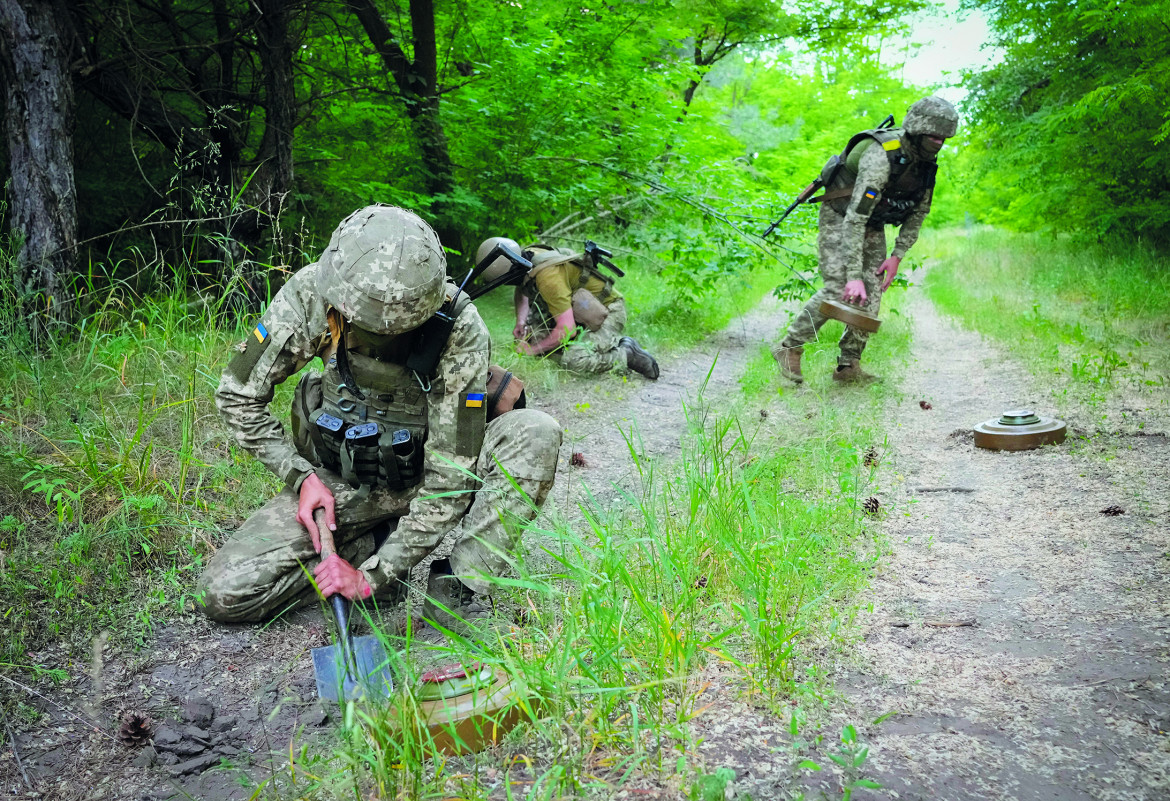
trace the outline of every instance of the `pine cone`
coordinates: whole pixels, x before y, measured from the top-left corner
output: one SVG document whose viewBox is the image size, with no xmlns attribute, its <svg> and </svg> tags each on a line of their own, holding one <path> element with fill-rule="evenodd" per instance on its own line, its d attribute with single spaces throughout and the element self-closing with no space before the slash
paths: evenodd
<svg viewBox="0 0 1170 801">
<path fill-rule="evenodd" d="M 586 467 L 587 464 L 583 453 L 575 452 L 571 454 L 570 462 L 570 466 L 577 467 Z"/>
<path fill-rule="evenodd" d="M 879 455 L 875 447 L 870 447 L 864 455 L 863 464 L 868 467 L 873 467 L 877 465 L 879 460 Z"/>
<path fill-rule="evenodd" d="M 139 711 L 128 711 L 123 714 L 117 733 L 117 739 L 125 745 L 132 747 L 141 747 L 149 740 L 153 732 L 153 721 L 147 714 Z"/>
<path fill-rule="evenodd" d="M 931 404 L 924 400 L 920 400 L 919 403 L 921 409 L 926 410 L 930 410 L 933 408 Z"/>
<path fill-rule="evenodd" d="M 1100 514 L 1108 516 L 1116 516 L 1124 514 L 1125 512 L 1123 508 L 1117 505 L 1112 505 L 1101 510 L 1100 509 Z"/>
<path fill-rule="evenodd" d="M 871 496 L 863 502 L 862 507 L 865 514 L 872 517 L 876 516 L 880 513 L 881 505 L 879 499 Z"/>
</svg>

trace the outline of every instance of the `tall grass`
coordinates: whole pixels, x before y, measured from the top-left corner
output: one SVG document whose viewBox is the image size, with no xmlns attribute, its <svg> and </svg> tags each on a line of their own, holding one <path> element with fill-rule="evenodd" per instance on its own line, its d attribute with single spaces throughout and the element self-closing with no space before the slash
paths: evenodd
<svg viewBox="0 0 1170 801">
<path fill-rule="evenodd" d="M 1097 397 L 1119 385 L 1142 387 L 1165 386 L 1170 371 L 1170 353 L 1165 346 L 1170 332 L 1170 274 L 1167 257 L 1138 242 L 1118 242 L 1108 245 L 1095 245 L 1064 238 L 976 229 L 963 236 L 952 232 L 927 237 L 926 248 L 936 260 L 925 281 L 929 297 L 942 311 L 959 319 L 966 326 L 1006 344 L 1039 371 L 1062 374 L 1076 391 Z"/>
<path fill-rule="evenodd" d="M 859 606 L 856 593 L 884 548 L 878 529 L 859 509 L 862 498 L 877 491 L 875 467 L 863 464 L 862 453 L 883 441 L 882 408 L 895 383 L 858 390 L 832 387 L 835 327 L 828 326 L 823 343 L 809 348 L 812 390 L 792 391 L 776 381 L 773 359 L 763 348 L 749 368 L 743 397 L 712 403 L 701 397 L 686 408 L 687 434 L 677 463 L 642 460 L 636 427 L 626 435 L 638 482 L 614 505 L 587 500 L 572 515 L 539 518 L 524 531 L 529 553 L 513 578 L 499 580 L 500 620 L 485 636 L 435 646 L 387 637 L 405 695 L 388 708 L 361 703 L 345 711 L 333 754 L 311 756 L 315 792 L 355 798 L 555 798 L 614 793 L 625 786 L 670 785 L 697 798 L 726 785 L 728 771 L 702 762 L 694 724 L 721 692 L 745 695 L 788 720 L 791 698 L 822 693 L 815 667 L 823 648 L 849 648 L 849 620 Z M 521 729 L 484 753 L 454 758 L 438 753 L 428 732 L 415 724 L 410 693 L 419 667 L 436 661 L 485 662 L 507 676 L 528 700 Z M 890 374 L 907 350 L 908 327 L 896 312 L 898 296 L 891 294 L 884 337 L 873 338 L 872 368 Z M 310 789 L 284 784 L 259 791 L 266 798 L 300 798 Z M 790 767 L 795 774 L 802 762 L 795 716 Z"/>
</svg>

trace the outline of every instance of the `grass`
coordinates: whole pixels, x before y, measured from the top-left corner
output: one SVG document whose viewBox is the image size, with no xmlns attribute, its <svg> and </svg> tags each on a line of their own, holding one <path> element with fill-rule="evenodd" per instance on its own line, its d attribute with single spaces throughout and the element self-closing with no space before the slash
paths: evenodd
<svg viewBox="0 0 1170 801">
<path fill-rule="evenodd" d="M 788 722 L 793 740 L 787 758 L 795 789 L 809 742 L 821 737 L 800 709 L 819 704 L 825 690 L 817 666 L 825 651 L 852 648 L 850 620 L 860 607 L 857 594 L 884 548 L 878 529 L 859 507 L 866 495 L 880 493 L 875 468 L 862 463 L 865 451 L 884 442 L 883 410 L 896 382 L 860 389 L 837 388 L 830 380 L 839 325 L 829 324 L 824 342 L 810 347 L 810 386 L 795 391 L 779 383 L 772 359 L 762 344 L 743 380 L 739 398 L 697 399 L 685 410 L 688 426 L 681 458 L 671 465 L 641 460 L 636 427 L 628 435 L 629 455 L 640 480 L 617 504 L 588 501 L 561 516 L 539 518 L 524 534 L 529 553 L 513 578 L 501 581 L 498 595 L 506 609 L 523 610 L 522 622 L 504 636 L 453 642 L 434 653 L 418 642 L 387 640 L 388 652 L 402 654 L 404 696 L 390 709 L 358 705 L 345 713 L 331 756 L 312 748 L 315 784 L 292 786 L 289 773 L 259 789 L 264 798 L 339 797 L 412 798 L 550 798 L 610 795 L 622 787 L 673 786 L 692 798 L 720 797 L 735 771 L 700 759 L 695 721 L 725 692 L 745 696 Z M 473 756 L 453 758 L 437 755 L 431 735 L 412 724 L 410 690 L 419 665 L 437 660 L 490 663 L 525 691 L 540 712 L 497 747 Z M 871 367 L 894 378 L 908 349 L 909 327 L 897 312 L 898 291 L 890 294 L 885 326 L 866 357 Z M 850 726 L 831 755 L 847 793 L 875 785 L 864 777 L 865 749 Z"/>
<path fill-rule="evenodd" d="M 301 747 L 285 781 L 257 790 L 274 798 L 353 796 L 356 781 L 364 795 L 421 798 L 440 792 L 471 798 L 489 797 L 488 771 L 502 771 L 528 783 L 530 797 L 559 797 L 647 778 L 684 784 L 695 797 L 708 797 L 728 777 L 695 757 L 694 720 L 709 702 L 710 670 L 731 674 L 741 693 L 788 717 L 787 698 L 817 699 L 823 691 L 816 666 L 819 649 L 849 648 L 849 622 L 857 607 L 856 594 L 882 548 L 875 526 L 861 513 L 860 500 L 875 491 L 873 469 L 862 465 L 861 453 L 884 440 L 881 407 L 891 384 L 860 390 L 835 388 L 829 379 L 838 326 L 830 324 L 806 357 L 810 379 L 800 392 L 781 386 L 763 342 L 752 361 L 739 398 L 697 399 L 688 410 L 688 434 L 677 464 L 641 460 L 636 426 L 629 431 L 630 458 L 637 467 L 638 485 L 616 504 L 587 503 L 560 516 L 542 516 L 527 534 L 530 557 L 500 591 L 526 618 L 509 641 L 452 644 L 446 658 L 478 658 L 502 670 L 539 700 L 545 714 L 513 736 L 512 748 L 454 760 L 438 758 L 426 733 L 411 725 L 413 700 L 404 695 L 395 711 L 346 708 L 333 750 Z M 4 597 L 3 669 L 37 674 L 37 650 L 55 640 L 82 654 L 95 634 L 109 629 L 114 643 L 148 645 L 154 625 L 196 612 L 193 581 L 226 526 L 242 519 L 276 490 L 278 481 L 228 439 L 212 403 L 212 393 L 232 345 L 243 337 L 250 319 L 233 320 L 185 303 L 179 292 L 147 299 L 113 296 L 101 308 L 37 357 L 6 339 L 10 371 L 0 378 L 0 597 Z M 636 311 L 630 331 L 661 352 L 682 350 L 752 306 L 777 280 L 763 271 L 740 277 L 699 309 L 670 299 L 652 276 L 632 274 L 621 286 Z M 497 345 L 497 360 L 550 387 L 558 380 L 552 365 L 510 353 L 510 300 L 502 293 L 479 304 Z M 909 336 L 891 304 L 886 328 L 873 341 L 866 364 L 892 372 Z M 426 646 L 407 641 L 401 670 L 408 679 Z M 274 408 L 287 409 L 295 381 L 279 389 Z M 509 756 L 517 751 L 530 755 L 521 765 Z"/>
<path fill-rule="evenodd" d="M 925 280 L 927 293 L 939 309 L 971 328 L 1004 344 L 1036 373 L 1060 374 L 1066 387 L 1088 400 L 1101 401 L 1111 390 L 1123 386 L 1134 388 L 1164 387 L 1170 374 L 1170 353 L 1163 347 L 1170 332 L 1170 276 L 1166 258 L 1139 243 L 1117 243 L 1111 246 L 1089 245 L 1069 239 L 977 229 L 962 235 L 955 231 L 926 237 L 926 249 L 936 261 Z"/>
</svg>

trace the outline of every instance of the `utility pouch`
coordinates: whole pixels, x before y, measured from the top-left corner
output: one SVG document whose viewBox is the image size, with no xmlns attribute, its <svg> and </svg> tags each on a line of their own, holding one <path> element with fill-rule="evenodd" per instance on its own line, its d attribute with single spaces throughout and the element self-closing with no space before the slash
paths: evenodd
<svg viewBox="0 0 1170 801">
<path fill-rule="evenodd" d="M 405 366 L 419 376 L 430 377 L 435 374 L 443 350 L 446 346 L 455 325 L 455 317 L 450 315 L 446 303 L 443 308 L 425 322 L 417 331 L 412 349 L 407 358 Z"/>
<path fill-rule="evenodd" d="M 583 287 L 576 290 L 572 296 L 572 309 L 575 321 L 583 325 L 591 331 L 598 331 L 609 314 L 608 308 L 589 291 Z"/>
<path fill-rule="evenodd" d="M 522 409 L 526 407 L 526 399 L 523 382 L 512 374 L 496 364 L 489 367 L 486 386 L 487 402 L 487 420 L 490 421 L 501 415 L 514 409 Z"/>
</svg>

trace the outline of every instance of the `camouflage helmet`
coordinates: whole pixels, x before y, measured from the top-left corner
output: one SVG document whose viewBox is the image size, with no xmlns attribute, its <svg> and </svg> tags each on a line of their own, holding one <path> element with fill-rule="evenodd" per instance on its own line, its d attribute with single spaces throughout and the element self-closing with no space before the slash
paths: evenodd
<svg viewBox="0 0 1170 801">
<path fill-rule="evenodd" d="M 377 204 L 353 212 L 338 225 L 318 263 L 317 289 L 323 298 L 358 328 L 381 335 L 399 334 L 417 328 L 437 311 L 445 300 L 446 262 L 444 253 L 436 233 L 418 215 L 401 208 Z"/>
<path fill-rule="evenodd" d="M 475 260 L 477 266 L 496 246 L 501 244 L 510 249 L 517 254 L 521 253 L 521 248 L 514 240 L 503 237 L 491 237 L 483 242 L 477 250 Z M 498 256 L 485 270 L 479 277 L 482 281 L 491 281 L 502 276 L 510 270 L 512 262 L 503 256 Z"/>
<path fill-rule="evenodd" d="M 958 126 L 959 118 L 957 112 L 952 104 L 936 95 L 918 101 L 911 105 L 906 114 L 902 127 L 908 135 L 930 135 L 946 138 L 954 136 Z"/>
</svg>

